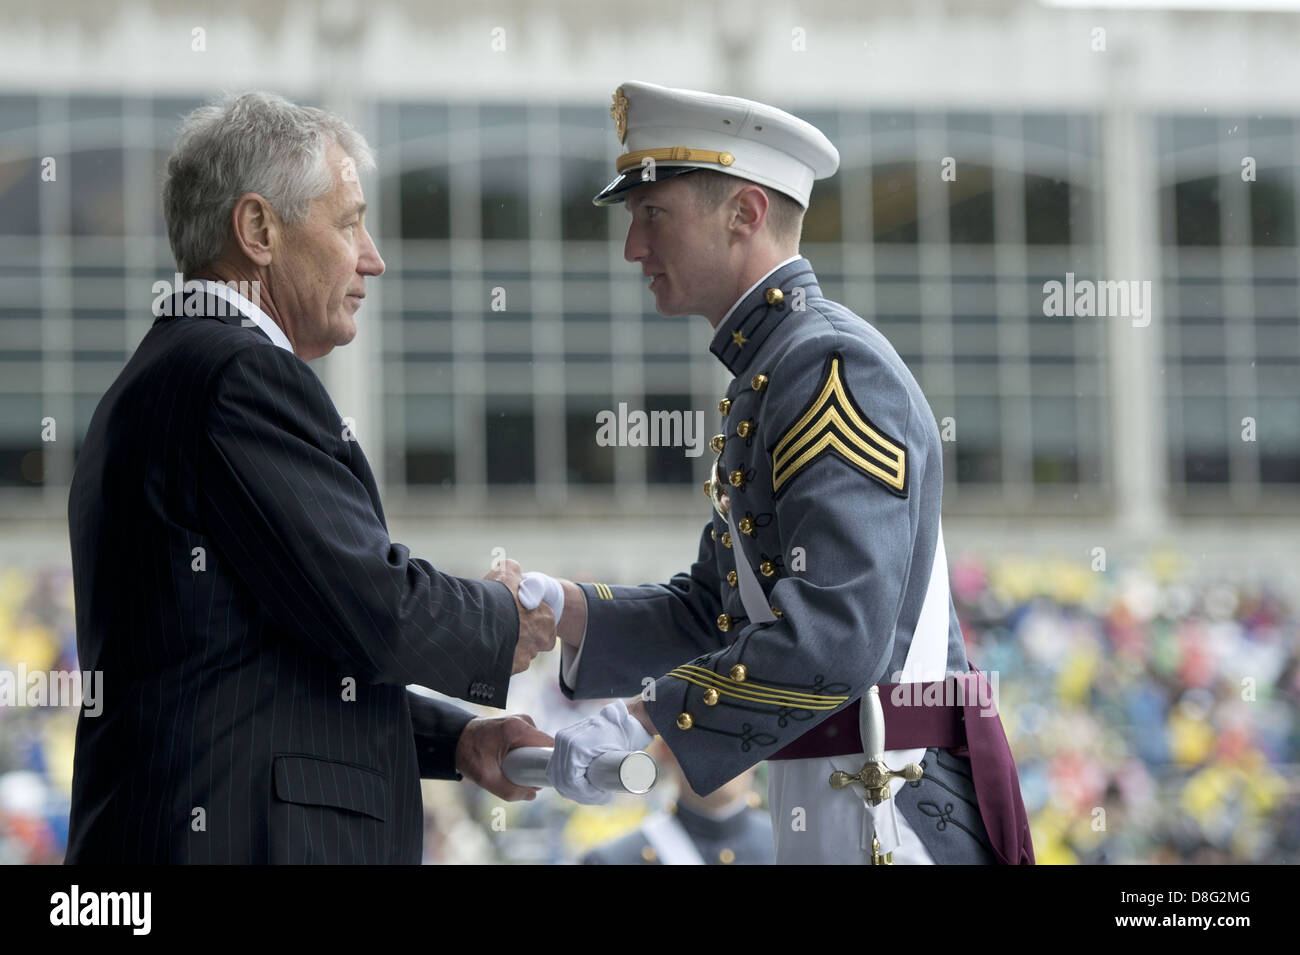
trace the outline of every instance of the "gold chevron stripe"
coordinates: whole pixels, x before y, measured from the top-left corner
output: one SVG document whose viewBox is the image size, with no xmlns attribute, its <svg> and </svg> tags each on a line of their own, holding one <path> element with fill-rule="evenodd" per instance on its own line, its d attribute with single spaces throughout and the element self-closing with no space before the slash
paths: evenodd
<svg viewBox="0 0 1300 955">
<path fill-rule="evenodd" d="M 833 707 L 848 701 L 848 696 L 807 694 L 764 686 L 747 681 L 739 682 L 704 668 L 692 665 L 683 665 L 674 669 L 669 675 L 702 685 L 709 685 L 721 691 L 733 692 L 741 691 L 757 701 L 774 702 L 798 705 L 807 705 L 812 708 L 823 706 Z"/>
<path fill-rule="evenodd" d="M 887 467 L 894 468 L 898 466 L 898 459 L 888 455 L 872 445 L 867 444 L 848 424 L 840 414 L 838 408 L 833 404 L 827 406 L 823 415 L 814 427 L 806 430 L 803 435 L 785 450 L 774 466 L 779 471 L 805 445 L 833 426 L 838 426 L 841 435 L 863 449 L 872 457 Z"/>
<path fill-rule="evenodd" d="M 866 422 L 857 412 L 842 377 L 840 358 L 831 359 L 831 365 L 821 392 L 808 410 L 784 435 L 773 450 L 773 491 L 777 491 L 800 470 L 828 448 L 834 449 L 889 486 L 901 491 L 905 482 L 905 450 Z M 820 413 L 821 417 L 814 427 L 800 434 Z M 813 447 L 800 453 L 805 446 L 815 440 Z M 839 398 L 839 407 L 832 403 L 833 398 Z M 869 443 L 867 437 L 879 447 Z"/>
<path fill-rule="evenodd" d="M 828 447 L 832 447 L 849 459 L 890 486 L 902 490 L 904 482 L 904 476 L 901 470 L 893 472 L 883 470 L 876 465 L 860 457 L 832 431 L 824 434 L 814 446 L 805 452 L 786 469 L 774 476 L 774 492 L 790 479 L 804 466 L 814 459 Z"/>
</svg>

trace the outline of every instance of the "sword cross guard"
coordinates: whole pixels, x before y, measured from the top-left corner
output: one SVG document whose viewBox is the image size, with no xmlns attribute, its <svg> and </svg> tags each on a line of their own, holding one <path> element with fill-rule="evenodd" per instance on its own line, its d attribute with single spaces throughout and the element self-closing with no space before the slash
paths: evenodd
<svg viewBox="0 0 1300 955">
<path fill-rule="evenodd" d="M 872 685 L 860 700 L 860 730 L 867 758 L 867 762 L 858 773 L 852 775 L 839 769 L 832 773 L 829 782 L 830 786 L 837 790 L 845 788 L 856 782 L 864 787 L 866 801 L 874 807 L 891 797 L 890 782 L 898 777 L 909 782 L 919 780 L 923 774 L 921 767 L 914 762 L 908 764 L 900 771 L 889 769 L 884 762 L 884 716 L 879 697 L 879 687 Z"/>
</svg>

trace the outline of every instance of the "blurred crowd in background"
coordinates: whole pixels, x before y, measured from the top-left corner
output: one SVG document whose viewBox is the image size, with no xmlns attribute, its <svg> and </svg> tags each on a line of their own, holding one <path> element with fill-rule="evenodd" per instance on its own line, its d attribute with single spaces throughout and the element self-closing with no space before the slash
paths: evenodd
<svg viewBox="0 0 1300 955">
<path fill-rule="evenodd" d="M 1300 862 L 1300 623 L 1297 608 L 1264 579 L 1205 579 L 1173 552 L 1148 554 L 1140 563 L 1095 570 L 1087 561 L 960 557 L 951 566 L 952 589 L 972 662 L 996 677 L 999 706 L 1017 764 L 1040 864 Z M 425 781 L 426 863 L 579 862 L 586 851 L 634 829 L 649 811 L 672 804 L 672 786 L 660 787 L 647 798 L 621 797 L 600 808 L 574 805 L 545 790 L 532 802 L 504 803 L 470 784 Z M 0 706 L 0 863 L 60 863 L 64 855 L 77 710 L 71 708 Z M 77 664 L 70 568 L 0 569 L 0 670 L 76 670 Z M 551 654 L 511 682 L 510 712 L 529 712 L 550 733 L 596 710 L 599 702 L 571 703 L 557 689 L 558 654 Z M 755 778 L 755 802 L 767 798 L 762 767 Z"/>
</svg>

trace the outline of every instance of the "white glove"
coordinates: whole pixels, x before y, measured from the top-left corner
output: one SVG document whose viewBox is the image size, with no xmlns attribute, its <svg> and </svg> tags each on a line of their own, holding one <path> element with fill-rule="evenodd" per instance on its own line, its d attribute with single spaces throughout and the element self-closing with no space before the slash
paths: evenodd
<svg viewBox="0 0 1300 955">
<path fill-rule="evenodd" d="M 553 754 L 547 766 L 547 780 L 561 796 L 580 803 L 593 805 L 604 804 L 610 800 L 612 794 L 592 786 L 586 779 L 587 768 L 602 753 L 613 751 L 623 752 L 641 750 L 651 742 L 652 737 L 636 719 L 629 714 L 623 700 L 617 700 L 608 704 L 596 715 L 573 724 L 556 733 Z"/>
<path fill-rule="evenodd" d="M 526 609 L 533 610 L 544 601 L 552 610 L 557 628 L 564 610 L 564 591 L 558 580 L 540 572 L 525 572 L 522 577 L 518 592 L 519 603 Z"/>
</svg>

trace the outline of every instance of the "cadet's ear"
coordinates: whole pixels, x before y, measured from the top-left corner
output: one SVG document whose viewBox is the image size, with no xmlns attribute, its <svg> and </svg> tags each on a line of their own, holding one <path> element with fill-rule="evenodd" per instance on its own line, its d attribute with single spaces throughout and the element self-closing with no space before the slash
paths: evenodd
<svg viewBox="0 0 1300 955">
<path fill-rule="evenodd" d="M 756 185 L 749 184 L 745 186 L 736 193 L 731 200 L 733 210 L 730 222 L 730 229 L 740 238 L 749 238 L 760 230 L 765 220 L 768 207 L 768 199 L 764 190 Z"/>
</svg>

